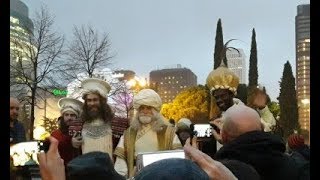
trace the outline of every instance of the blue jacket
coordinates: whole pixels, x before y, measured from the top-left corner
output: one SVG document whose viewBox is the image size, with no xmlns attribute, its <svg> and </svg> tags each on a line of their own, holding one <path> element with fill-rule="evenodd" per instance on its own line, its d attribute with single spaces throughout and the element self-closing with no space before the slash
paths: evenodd
<svg viewBox="0 0 320 180">
<path fill-rule="evenodd" d="M 13 144 L 26 141 L 26 136 L 25 129 L 22 123 L 17 120 L 14 120 L 13 125 L 13 127 L 10 127 L 10 140 L 12 137 L 12 141 L 10 141 L 10 145 L 12 142 Z"/>
</svg>

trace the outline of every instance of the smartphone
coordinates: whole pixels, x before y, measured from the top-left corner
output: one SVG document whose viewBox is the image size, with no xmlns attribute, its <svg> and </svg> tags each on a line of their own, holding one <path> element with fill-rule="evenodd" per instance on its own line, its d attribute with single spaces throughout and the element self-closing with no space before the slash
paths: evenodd
<svg viewBox="0 0 320 180">
<path fill-rule="evenodd" d="M 174 158 L 180 158 L 185 159 L 185 154 L 183 150 L 169 150 L 167 151 L 147 152 L 138 154 L 136 160 L 136 165 L 137 171 L 139 171 L 144 167 L 152 163 L 163 159 Z"/>
<path fill-rule="evenodd" d="M 10 147 L 10 155 L 12 158 L 14 167 L 15 166 L 20 166 L 35 165 L 39 164 L 37 158 L 37 153 L 42 152 L 47 152 L 49 148 L 50 144 L 49 141 L 31 141 L 27 142 L 23 142 L 15 144 Z"/>
<path fill-rule="evenodd" d="M 195 124 L 194 127 L 194 134 L 198 137 L 212 137 L 212 126 L 209 124 Z"/>
<path fill-rule="evenodd" d="M 70 125 L 68 131 L 69 129 L 69 135 L 72 136 L 76 133 L 79 132 L 81 132 L 82 128 L 82 122 L 80 120 L 77 120 L 73 121 Z"/>
</svg>

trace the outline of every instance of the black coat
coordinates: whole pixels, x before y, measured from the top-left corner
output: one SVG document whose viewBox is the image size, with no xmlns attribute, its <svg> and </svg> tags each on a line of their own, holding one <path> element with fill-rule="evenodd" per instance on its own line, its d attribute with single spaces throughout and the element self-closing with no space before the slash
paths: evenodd
<svg viewBox="0 0 320 180">
<path fill-rule="evenodd" d="M 253 131 L 242 135 L 237 138 L 229 143 L 224 145 L 215 155 L 214 157 L 216 160 L 229 159 L 233 159 L 241 161 L 251 165 L 255 168 L 260 175 L 262 180 L 279 180 L 286 179 L 290 180 L 301 179 L 309 179 L 309 164 L 305 165 L 300 164 L 292 158 L 288 156 L 285 152 L 285 145 L 281 138 L 266 132 L 258 131 Z"/>
</svg>

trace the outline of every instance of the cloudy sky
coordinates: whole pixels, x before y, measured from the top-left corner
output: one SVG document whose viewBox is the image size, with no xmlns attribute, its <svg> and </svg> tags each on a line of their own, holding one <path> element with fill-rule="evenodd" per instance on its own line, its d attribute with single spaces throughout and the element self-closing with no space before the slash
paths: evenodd
<svg viewBox="0 0 320 180">
<path fill-rule="evenodd" d="M 215 34 L 217 21 L 220 17 L 222 22 L 224 41 L 231 39 L 240 39 L 230 43 L 231 46 L 244 49 L 248 67 L 249 61 L 252 28 L 255 28 L 258 53 L 258 62 L 259 82 L 265 86 L 273 101 L 279 94 L 279 82 L 282 75 L 283 67 L 286 61 L 290 61 L 295 77 L 295 16 L 297 12 L 297 4 L 309 4 L 311 0 L 291 0 L 271 1 L 243 0 L 239 1 L 231 0 L 53 0 L 22 0 L 29 8 L 29 17 L 34 18 L 34 12 L 44 5 L 48 6 L 50 13 L 55 14 L 55 26 L 60 33 L 64 34 L 67 40 L 72 40 L 72 27 L 87 24 L 94 26 L 100 32 L 108 33 L 111 44 L 112 53 L 116 54 L 111 68 L 134 70 L 138 76 L 148 78 L 150 70 L 172 67 L 178 64 L 191 69 L 198 76 L 198 84 L 204 84 L 207 76 L 213 67 L 213 53 L 215 42 Z"/>
</svg>

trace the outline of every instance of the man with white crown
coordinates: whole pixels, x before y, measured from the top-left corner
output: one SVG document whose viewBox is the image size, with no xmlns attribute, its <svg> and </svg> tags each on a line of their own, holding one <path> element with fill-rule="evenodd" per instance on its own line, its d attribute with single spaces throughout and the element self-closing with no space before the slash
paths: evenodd
<svg viewBox="0 0 320 180">
<path fill-rule="evenodd" d="M 143 89 L 134 96 L 133 103 L 133 107 L 135 111 L 135 115 L 134 115 L 129 128 L 125 131 L 123 136 L 121 136 L 119 143 L 116 148 L 114 153 L 117 157 L 115 163 L 115 170 L 120 174 L 129 178 L 134 176 L 135 172 L 135 161 L 137 153 L 148 152 L 152 152 L 166 150 L 171 150 L 175 149 L 182 148 L 182 146 L 175 132 L 175 128 L 168 124 L 160 113 L 162 102 L 160 97 L 154 90 L 150 89 Z"/>
<path fill-rule="evenodd" d="M 112 157 L 113 151 L 113 139 L 111 126 L 111 122 L 114 116 L 111 107 L 107 103 L 107 96 L 111 88 L 109 84 L 105 81 L 101 79 L 95 78 L 88 78 L 81 82 L 82 93 L 82 97 L 84 101 L 83 109 L 82 113 L 81 118 L 83 122 L 83 126 L 81 134 L 81 138 L 74 138 L 72 139 L 74 147 L 81 147 L 83 154 L 94 151 L 99 151 L 107 153 Z"/>
<path fill-rule="evenodd" d="M 61 116 L 58 118 L 59 128 L 51 133 L 51 135 L 59 141 L 58 149 L 61 157 L 64 161 L 65 165 L 74 158 L 81 154 L 81 152 L 79 148 L 74 148 L 72 144 L 72 134 L 69 133 L 69 128 L 73 123 L 75 121 L 80 117 L 82 106 L 82 102 L 76 99 L 65 97 L 61 98 L 58 102 L 58 106 L 60 109 Z"/>
<path fill-rule="evenodd" d="M 239 99 L 235 98 L 237 92 L 237 88 L 239 83 L 239 78 L 230 70 L 225 65 L 223 60 L 221 60 L 221 65 L 216 69 L 210 72 L 207 78 L 206 83 L 210 90 L 211 96 L 210 116 L 211 123 L 219 128 L 223 125 L 223 118 L 221 118 L 226 110 L 232 106 L 240 104 L 245 104 Z M 268 124 L 275 124 L 269 122 L 275 122 L 275 120 L 267 105 L 267 101 L 263 101 L 266 96 L 257 96 L 256 95 L 257 99 L 253 101 L 255 107 L 263 107 L 263 110 L 259 111 L 258 112 L 261 118 L 261 122 L 264 126 L 264 131 L 270 131 L 270 127 L 266 126 Z M 217 131 L 213 129 L 213 134 L 217 141 L 217 150 L 222 146 L 219 142 L 221 137 Z M 225 53 L 228 48 L 226 47 L 228 43 L 225 44 L 221 57 L 225 57 Z M 218 110 L 219 111 L 214 107 L 218 106 Z"/>
</svg>

